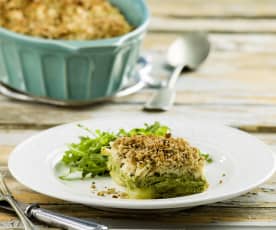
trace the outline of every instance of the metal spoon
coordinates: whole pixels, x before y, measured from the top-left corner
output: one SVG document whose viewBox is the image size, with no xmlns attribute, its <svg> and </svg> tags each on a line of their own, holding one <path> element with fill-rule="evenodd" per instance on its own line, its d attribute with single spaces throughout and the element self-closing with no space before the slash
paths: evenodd
<svg viewBox="0 0 276 230">
<path fill-rule="evenodd" d="M 166 111 L 170 109 L 173 104 L 175 100 L 176 93 L 175 92 L 175 85 L 178 78 L 181 72 L 185 68 L 191 70 L 196 69 L 207 57 L 210 51 L 210 45 L 206 33 L 190 33 L 185 35 L 173 42 L 168 51 L 167 56 L 167 62 L 171 67 L 175 67 L 173 73 L 166 87 L 159 89 L 153 96 L 150 101 L 145 104 L 144 109 L 150 111 Z"/>
</svg>

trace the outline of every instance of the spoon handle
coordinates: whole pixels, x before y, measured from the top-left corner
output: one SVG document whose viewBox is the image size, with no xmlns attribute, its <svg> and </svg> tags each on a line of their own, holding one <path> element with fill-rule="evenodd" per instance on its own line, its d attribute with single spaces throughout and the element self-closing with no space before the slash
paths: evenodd
<svg viewBox="0 0 276 230">
<path fill-rule="evenodd" d="M 149 111 L 168 111 L 172 106 L 175 100 L 175 91 L 176 90 L 165 87 L 167 88 L 163 88 L 156 91 L 152 97 L 144 106 L 144 110 Z"/>
<path fill-rule="evenodd" d="M 167 88 L 172 89 L 174 89 L 175 85 L 180 74 L 184 67 L 184 65 L 179 65 L 174 69 L 173 73 L 168 82 Z"/>
<path fill-rule="evenodd" d="M 169 81 L 168 82 L 167 86 L 156 91 L 152 98 L 144 105 L 144 110 L 149 111 L 166 111 L 170 109 L 174 103 L 176 94 L 175 91 L 175 85 L 180 74 L 183 68 L 183 65 L 178 65 L 175 69 Z"/>
</svg>

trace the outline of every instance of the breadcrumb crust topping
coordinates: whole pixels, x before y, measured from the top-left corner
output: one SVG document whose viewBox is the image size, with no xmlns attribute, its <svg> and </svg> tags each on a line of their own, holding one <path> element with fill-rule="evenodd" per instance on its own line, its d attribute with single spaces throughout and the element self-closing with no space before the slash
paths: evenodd
<svg viewBox="0 0 276 230">
<path fill-rule="evenodd" d="M 118 160 L 122 161 L 121 168 L 127 165 L 127 170 L 137 172 L 137 169 L 140 169 L 146 167 L 152 172 L 157 172 L 161 174 L 172 171 L 177 172 L 177 173 L 187 171 L 196 172 L 196 170 L 200 174 L 204 165 L 204 160 L 202 156 L 201 158 L 200 151 L 196 148 L 191 146 L 187 141 L 182 138 L 173 138 L 169 136 L 165 137 L 155 136 L 151 135 L 147 136 L 143 135 L 136 135 L 138 136 L 127 137 L 123 137 L 118 139 L 113 143 L 112 148 L 116 153 Z"/>
</svg>

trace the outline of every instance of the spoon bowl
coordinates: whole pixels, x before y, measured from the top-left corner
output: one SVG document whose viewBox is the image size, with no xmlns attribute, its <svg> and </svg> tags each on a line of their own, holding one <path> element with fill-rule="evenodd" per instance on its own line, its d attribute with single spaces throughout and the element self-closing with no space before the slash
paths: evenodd
<svg viewBox="0 0 276 230">
<path fill-rule="evenodd" d="M 199 32 L 195 32 L 193 33 L 189 33 L 175 40 L 171 45 L 168 50 L 167 55 L 167 64 L 175 68 L 180 65 L 182 65 L 186 68 L 193 70 L 197 69 L 204 61 L 207 58 L 210 51 L 210 43 L 206 34 L 204 33 Z"/>
<path fill-rule="evenodd" d="M 147 102 L 144 107 L 144 110 L 151 111 L 165 111 L 169 110 L 172 106 L 175 100 L 176 93 L 174 88 L 177 80 L 180 74 L 184 68 L 194 70 L 207 58 L 210 51 L 210 44 L 206 34 L 196 32 L 198 33 L 190 33 L 183 36 L 177 39 L 169 48 L 167 54 L 167 62 L 170 66 L 174 68 L 173 74 L 169 80 L 167 86 L 158 90 L 153 96 L 150 101 Z"/>
</svg>

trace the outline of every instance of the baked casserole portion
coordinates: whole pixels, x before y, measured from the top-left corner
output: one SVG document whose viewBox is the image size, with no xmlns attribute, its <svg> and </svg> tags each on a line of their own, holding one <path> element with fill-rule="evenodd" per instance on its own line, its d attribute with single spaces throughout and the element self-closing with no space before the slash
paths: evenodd
<svg viewBox="0 0 276 230">
<path fill-rule="evenodd" d="M 106 0 L 0 0 L 0 26 L 15 32 L 38 37 L 53 39 L 76 40 L 87 40 L 109 38 L 123 35 L 131 31 L 132 27 L 127 21 L 118 8 L 112 5 Z"/>
<path fill-rule="evenodd" d="M 107 151 L 109 156 L 108 165 L 111 177 L 119 184 L 127 188 L 127 192 L 130 198 L 142 199 L 159 198 L 166 198 L 197 193 L 202 192 L 207 189 L 208 185 L 203 172 L 205 161 L 197 148 L 190 146 L 188 142 L 181 138 L 173 138 L 169 136 L 164 137 L 151 135 L 138 135 L 129 137 L 122 137 L 112 142 L 111 149 Z"/>
</svg>

